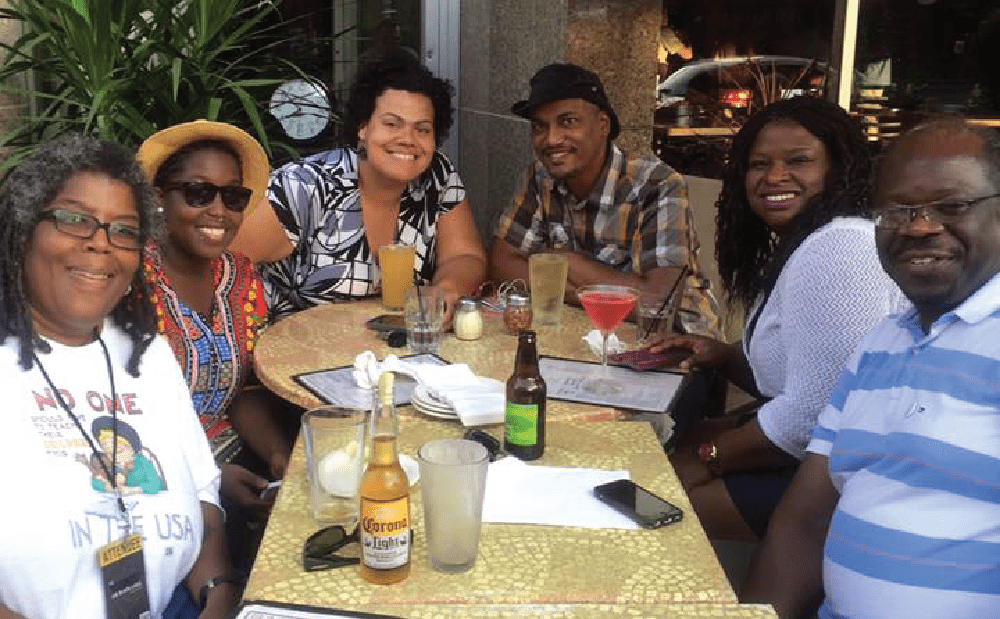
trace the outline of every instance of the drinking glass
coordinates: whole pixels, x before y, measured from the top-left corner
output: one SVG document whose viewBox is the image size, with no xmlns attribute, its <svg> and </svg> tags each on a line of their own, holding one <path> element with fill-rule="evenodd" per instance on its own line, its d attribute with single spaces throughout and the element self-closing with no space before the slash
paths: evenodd
<svg viewBox="0 0 1000 619">
<path fill-rule="evenodd" d="M 537 253 L 529 256 L 529 283 L 531 294 L 531 303 L 534 323 L 541 326 L 559 326 L 568 272 L 568 260 L 566 254 L 556 253 Z"/>
<path fill-rule="evenodd" d="M 399 310 L 403 308 L 405 292 L 413 286 L 415 251 L 412 246 L 397 244 L 389 244 L 379 248 L 378 257 L 382 286 L 382 306 L 388 309 Z"/>
<path fill-rule="evenodd" d="M 358 514 L 358 488 L 364 468 L 366 411 L 330 406 L 324 406 L 305 412 L 302 417 L 302 425 L 310 492 L 310 502 L 314 518 L 321 524 L 340 524 L 349 529 L 356 523 Z"/>
<path fill-rule="evenodd" d="M 407 331 L 407 343 L 409 351 L 414 354 L 425 353 L 437 353 L 442 336 L 445 309 L 444 302 L 444 295 L 441 290 L 427 286 L 414 286 L 407 291 L 405 295 L 404 318 Z"/>
<path fill-rule="evenodd" d="M 425 530 L 429 558 L 432 568 L 438 571 L 454 573 L 468 571 L 474 564 L 477 556 L 482 517 L 482 511 L 489 460 L 489 451 L 478 442 L 464 439 L 437 439 L 424 444 L 418 451 Z"/>
<path fill-rule="evenodd" d="M 578 289 L 577 295 L 582 306 L 596 327 L 601 330 L 602 340 L 601 369 L 599 377 L 587 379 L 582 385 L 584 389 L 598 395 L 611 395 L 621 391 L 623 386 L 607 377 L 607 343 L 609 335 L 616 329 L 633 309 L 640 292 L 631 287 L 606 284 L 595 284 Z"/>
</svg>

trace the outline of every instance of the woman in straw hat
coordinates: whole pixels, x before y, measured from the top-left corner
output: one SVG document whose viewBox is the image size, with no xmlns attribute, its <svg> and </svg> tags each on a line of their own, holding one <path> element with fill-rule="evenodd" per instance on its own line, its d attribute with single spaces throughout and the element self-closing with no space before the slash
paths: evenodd
<svg viewBox="0 0 1000 619">
<path fill-rule="evenodd" d="M 140 146 L 137 156 L 158 193 L 167 233 L 144 250 L 144 276 L 157 312 L 158 330 L 167 337 L 188 381 L 195 408 L 223 471 L 222 496 L 230 516 L 226 521 L 237 566 L 250 561 L 254 545 L 245 543 L 245 521 L 264 519 L 272 501 L 259 497 L 269 478 L 282 478 L 290 452 L 290 441 L 276 414 L 276 398 L 252 380 L 252 351 L 267 311 L 260 279 L 247 257 L 226 250 L 240 226 L 245 213 L 264 193 L 269 171 L 267 156 L 257 141 L 245 132 L 229 124 L 199 120 L 169 127 L 151 136 Z"/>
</svg>

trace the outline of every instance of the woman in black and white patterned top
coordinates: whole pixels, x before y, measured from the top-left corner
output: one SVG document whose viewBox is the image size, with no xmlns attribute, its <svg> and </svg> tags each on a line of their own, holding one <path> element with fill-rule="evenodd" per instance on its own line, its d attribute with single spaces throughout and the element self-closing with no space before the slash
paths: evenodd
<svg viewBox="0 0 1000 619">
<path fill-rule="evenodd" d="M 400 50 L 360 69 L 351 90 L 344 121 L 344 140 L 347 145 L 285 165 L 271 174 L 267 204 L 261 204 L 245 222 L 231 247 L 261 264 L 272 319 L 322 303 L 358 299 L 376 295 L 382 290 L 377 261 L 378 247 L 397 242 L 415 247 L 415 278 L 444 290 L 450 311 L 459 296 L 472 293 L 481 283 L 486 273 L 486 258 L 460 178 L 452 163 L 435 148 L 444 140 L 452 122 L 451 85 L 433 75 L 412 56 Z"/>
</svg>

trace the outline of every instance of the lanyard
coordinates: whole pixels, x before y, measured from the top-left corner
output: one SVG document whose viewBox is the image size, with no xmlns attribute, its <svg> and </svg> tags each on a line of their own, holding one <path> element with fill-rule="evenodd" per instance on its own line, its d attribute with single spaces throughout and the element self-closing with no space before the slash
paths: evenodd
<svg viewBox="0 0 1000 619">
<path fill-rule="evenodd" d="M 111 468 L 109 470 L 104 458 L 102 458 L 93 440 L 83 427 L 79 419 L 70 409 L 51 379 L 37 355 L 32 351 L 33 360 L 38 367 L 60 406 L 74 423 L 87 442 L 101 467 L 104 471 L 116 495 L 118 507 L 126 524 L 126 536 L 130 528 L 130 524 L 122 496 L 116 482 L 115 472 L 117 471 L 117 398 L 115 389 L 113 368 L 108 350 L 102 338 L 97 338 L 105 358 L 111 393 L 111 412 L 113 421 L 112 428 L 113 434 Z"/>
</svg>

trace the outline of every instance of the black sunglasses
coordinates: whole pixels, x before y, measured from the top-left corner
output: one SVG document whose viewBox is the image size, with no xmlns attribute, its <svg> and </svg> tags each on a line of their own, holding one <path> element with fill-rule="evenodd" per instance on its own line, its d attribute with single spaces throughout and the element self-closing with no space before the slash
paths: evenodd
<svg viewBox="0 0 1000 619">
<path fill-rule="evenodd" d="M 356 565 L 360 563 L 360 541 L 357 527 L 352 533 L 348 534 L 343 526 L 335 525 L 320 530 L 309 536 L 304 543 L 302 556 L 304 569 L 308 572 L 319 571 L 351 565 Z"/>
<path fill-rule="evenodd" d="M 243 212 L 247 207 L 252 194 L 252 189 L 240 186 L 220 186 L 204 181 L 184 181 L 165 184 L 164 190 L 168 191 L 180 189 L 187 204 L 191 206 L 205 207 L 213 202 L 217 194 L 221 194 L 223 205 L 229 210 L 236 212 Z"/>
</svg>

